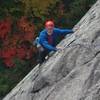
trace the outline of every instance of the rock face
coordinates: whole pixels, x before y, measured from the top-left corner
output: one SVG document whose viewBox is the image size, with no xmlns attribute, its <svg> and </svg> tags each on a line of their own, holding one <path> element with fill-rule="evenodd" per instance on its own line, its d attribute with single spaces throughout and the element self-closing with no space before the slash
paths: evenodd
<svg viewBox="0 0 100 100">
<path fill-rule="evenodd" d="M 20 83 L 2 100 L 100 100 L 100 0 L 98 0 L 94 5 L 81 20 L 81 21 L 75 26 L 80 28 L 75 32 L 75 33 L 70 36 L 66 36 L 66 37 L 59 45 L 65 48 L 63 51 L 57 52 L 45 63 L 41 66 L 39 68 L 38 64 Z"/>
</svg>

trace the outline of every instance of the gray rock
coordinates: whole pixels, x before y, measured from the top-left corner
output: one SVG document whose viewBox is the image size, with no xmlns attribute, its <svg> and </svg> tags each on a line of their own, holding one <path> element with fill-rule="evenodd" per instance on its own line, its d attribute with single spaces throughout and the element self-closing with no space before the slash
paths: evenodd
<svg viewBox="0 0 100 100">
<path fill-rule="evenodd" d="M 62 51 L 56 52 L 47 62 L 40 66 L 38 65 L 15 87 L 3 100 L 100 100 L 100 0 L 98 0 L 82 19 L 80 21 L 75 27 L 79 27 L 79 31 L 78 29 L 74 34 L 67 36 L 66 37 L 59 45 L 63 47 L 65 49 Z"/>
</svg>

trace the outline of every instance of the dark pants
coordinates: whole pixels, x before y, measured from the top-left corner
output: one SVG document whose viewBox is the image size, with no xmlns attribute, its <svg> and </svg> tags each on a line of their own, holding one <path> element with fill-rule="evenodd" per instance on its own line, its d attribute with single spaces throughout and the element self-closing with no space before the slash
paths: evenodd
<svg viewBox="0 0 100 100">
<path fill-rule="evenodd" d="M 39 50 L 38 51 L 38 57 L 37 62 L 41 64 L 42 63 L 45 61 L 45 58 L 49 53 L 50 52 L 44 49 L 43 51 Z"/>
</svg>

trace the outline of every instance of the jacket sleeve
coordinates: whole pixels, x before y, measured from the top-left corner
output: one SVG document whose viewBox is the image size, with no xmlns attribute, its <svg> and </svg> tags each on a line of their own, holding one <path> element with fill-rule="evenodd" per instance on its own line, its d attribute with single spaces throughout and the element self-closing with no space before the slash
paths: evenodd
<svg viewBox="0 0 100 100">
<path fill-rule="evenodd" d="M 57 34 L 62 35 L 72 34 L 73 32 L 73 30 L 71 29 L 62 29 L 56 28 L 56 30 L 55 30 Z"/>
<path fill-rule="evenodd" d="M 46 39 L 45 35 L 40 35 L 39 40 L 39 42 L 42 46 L 50 51 L 57 51 L 57 48 L 52 46 L 53 45 L 50 45 Z"/>
</svg>

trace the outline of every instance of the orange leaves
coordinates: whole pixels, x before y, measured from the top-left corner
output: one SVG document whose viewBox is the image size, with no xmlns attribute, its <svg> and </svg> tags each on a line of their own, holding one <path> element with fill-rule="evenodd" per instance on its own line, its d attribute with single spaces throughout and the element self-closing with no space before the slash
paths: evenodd
<svg viewBox="0 0 100 100">
<path fill-rule="evenodd" d="M 27 21 L 25 16 L 23 16 L 22 18 L 21 16 L 21 20 L 20 18 L 17 24 L 19 28 L 21 31 L 25 31 L 27 26 Z"/>
<path fill-rule="evenodd" d="M 26 17 L 24 15 L 23 18 L 22 16 L 20 20 L 19 20 L 17 24 L 19 29 L 24 32 L 23 37 L 24 40 L 29 40 L 30 41 L 31 40 L 32 41 L 34 37 L 34 25 L 28 21 Z"/>
<path fill-rule="evenodd" d="M 24 31 L 25 33 L 28 32 L 34 32 L 34 25 L 30 23 L 27 19 L 27 17 L 23 16 L 22 18 L 21 16 L 21 20 L 20 18 L 17 24 L 20 30 Z"/>
</svg>

